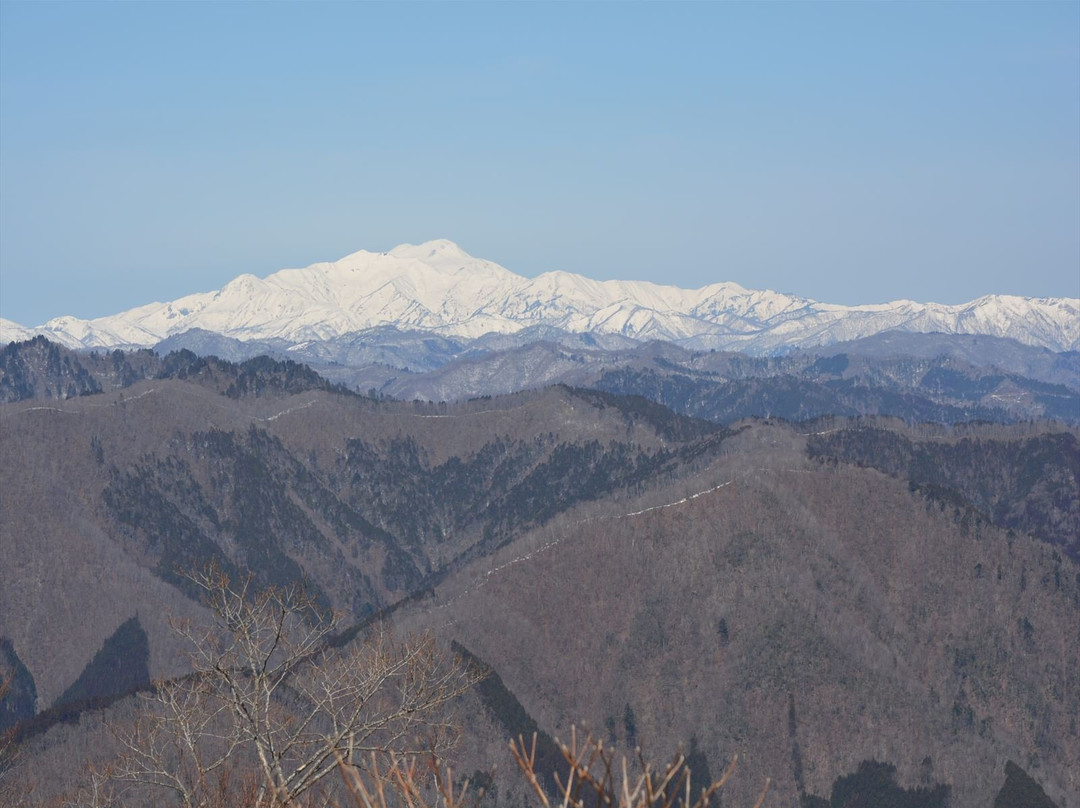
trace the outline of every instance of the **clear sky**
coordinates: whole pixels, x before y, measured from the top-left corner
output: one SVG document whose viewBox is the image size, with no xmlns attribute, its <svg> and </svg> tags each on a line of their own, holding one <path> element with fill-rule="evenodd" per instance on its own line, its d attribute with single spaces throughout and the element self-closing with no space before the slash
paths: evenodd
<svg viewBox="0 0 1080 808">
<path fill-rule="evenodd" d="M 93 317 L 220 286 L 243 271 L 259 275 L 365 250 L 443 237 L 525 276 L 557 268 L 598 278 L 646 279 L 693 288 L 724 279 L 845 304 L 904 298 L 956 303 L 989 293 L 1080 297 L 1080 2 L 740 3 L 422 3 L 4 2 L 0 2 L 0 315 L 31 326 L 61 314 Z"/>
</svg>

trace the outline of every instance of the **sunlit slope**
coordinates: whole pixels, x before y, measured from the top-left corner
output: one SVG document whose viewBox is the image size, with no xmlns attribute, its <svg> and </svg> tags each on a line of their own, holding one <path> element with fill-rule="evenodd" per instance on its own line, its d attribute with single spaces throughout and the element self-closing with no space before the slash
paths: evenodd
<svg viewBox="0 0 1080 808">
<path fill-rule="evenodd" d="M 904 787 L 949 784 L 953 806 L 988 806 L 1001 786 L 1006 760 L 1022 761 L 1062 805 L 1080 789 L 1080 747 L 1074 694 L 1080 689 L 1077 627 L 1080 623 L 1080 567 L 1043 542 L 995 528 L 970 508 L 932 496 L 874 470 L 808 461 L 801 437 L 784 428 L 756 425 L 727 441 L 727 453 L 703 473 L 629 502 L 583 506 L 453 576 L 437 588 L 434 598 L 413 606 L 405 625 L 433 627 L 495 665 L 507 686 L 547 732 L 567 738 L 571 722 L 582 722 L 624 752 L 641 742 L 655 756 L 693 739 L 714 774 L 736 753 L 743 763 L 725 804 L 751 804 L 766 776 L 774 779 L 773 805 L 791 805 L 802 792 L 828 797 L 833 781 L 870 757 L 894 765 Z"/>
<path fill-rule="evenodd" d="M 382 325 L 466 339 L 542 326 L 578 333 L 619 335 L 637 340 L 666 340 L 701 348 L 724 348 L 766 353 L 851 340 L 892 329 L 1006 337 L 1060 351 L 1080 347 L 1080 300 L 1064 298 L 1042 299 L 992 295 L 959 305 L 899 301 L 859 306 L 833 305 L 770 290 L 750 290 L 727 280 L 691 290 L 640 281 L 599 281 L 555 270 L 529 279 L 491 262 L 471 256 L 451 241 L 437 240 L 418 245 L 401 245 L 385 253 L 358 251 L 339 260 L 276 272 L 264 278 L 243 274 L 216 291 L 191 294 L 173 301 L 150 303 L 124 312 L 87 321 L 67 315 L 55 318 L 33 330 L 75 348 L 147 347 L 193 328 L 245 341 L 277 339 L 291 346 L 336 339 Z M 0 340 L 25 338 L 22 325 L 4 322 Z"/>
</svg>

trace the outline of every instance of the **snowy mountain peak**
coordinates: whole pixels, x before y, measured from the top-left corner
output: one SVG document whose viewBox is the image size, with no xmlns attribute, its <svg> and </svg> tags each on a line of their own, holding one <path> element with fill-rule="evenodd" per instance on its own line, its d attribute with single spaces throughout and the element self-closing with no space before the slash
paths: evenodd
<svg viewBox="0 0 1080 808">
<path fill-rule="evenodd" d="M 421 260 L 435 258 L 454 260 L 458 259 L 467 260 L 475 260 L 461 249 L 456 243 L 447 239 L 435 239 L 417 245 L 409 244 L 401 244 L 389 251 L 390 255 L 405 258 L 411 258 Z"/>
<path fill-rule="evenodd" d="M 358 251 L 338 260 L 313 264 L 303 269 L 283 269 L 262 279 L 250 274 L 240 275 L 215 292 L 193 294 L 168 303 L 153 303 L 115 315 L 89 320 L 61 316 L 33 330 L 8 321 L 0 322 L 0 339 L 21 339 L 36 332 L 75 348 L 145 347 L 194 328 L 242 340 L 277 339 L 292 344 L 314 340 L 331 340 L 383 325 L 472 339 L 491 332 L 507 334 L 538 327 L 580 333 L 615 334 L 631 338 L 669 341 L 695 348 L 721 348 L 767 353 L 855 339 L 888 330 L 992 335 L 1059 350 L 1080 349 L 1080 300 L 988 296 L 957 306 L 901 300 L 886 304 L 839 306 L 767 290 L 751 290 L 732 282 L 717 282 L 692 291 L 643 281 L 597 280 L 556 270 L 528 279 L 491 262 L 471 256 L 452 240 L 438 239 L 415 245 L 405 243 L 385 252 Z"/>
</svg>

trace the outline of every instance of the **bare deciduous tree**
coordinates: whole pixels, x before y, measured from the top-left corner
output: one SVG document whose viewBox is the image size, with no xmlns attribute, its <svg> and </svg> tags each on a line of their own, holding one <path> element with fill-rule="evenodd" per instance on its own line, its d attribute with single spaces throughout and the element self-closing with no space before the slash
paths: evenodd
<svg viewBox="0 0 1080 808">
<path fill-rule="evenodd" d="M 116 732 L 123 751 L 108 773 L 114 782 L 168 790 L 181 805 L 200 808 L 220 804 L 223 792 L 238 785 L 243 772 L 257 772 L 253 806 L 291 806 L 343 763 L 363 768 L 373 752 L 405 759 L 422 753 L 436 755 L 456 738 L 448 703 L 477 682 L 477 675 L 457 660 L 449 661 L 429 634 L 398 643 L 382 627 L 375 627 L 366 638 L 336 648 L 331 642 L 339 624 L 300 586 L 258 588 L 250 578 L 236 582 L 217 567 L 187 576 L 201 591 L 214 620 L 209 626 L 176 620 L 172 627 L 192 644 L 192 675 L 156 685 L 134 725 Z"/>
<path fill-rule="evenodd" d="M 736 755 L 721 778 L 710 783 L 698 784 L 700 790 L 695 794 L 692 785 L 692 773 L 683 755 L 679 754 L 664 767 L 653 766 L 639 752 L 635 773 L 624 756 L 617 768 L 613 751 L 605 747 L 602 740 L 588 735 L 579 743 L 576 727 L 571 727 L 571 744 L 558 744 L 568 768 L 564 778 L 556 777 L 558 798 L 553 805 L 535 770 L 537 737 L 533 736 L 530 747 L 522 737 L 510 742 L 511 752 L 520 769 L 544 808 L 584 808 L 589 805 L 598 808 L 708 808 L 712 798 L 731 776 L 737 762 Z M 754 808 L 761 808 L 770 787 L 768 778 Z"/>
<path fill-rule="evenodd" d="M 367 771 L 341 761 L 340 770 L 355 808 L 468 808 L 477 804 L 483 792 L 470 793 L 470 784 L 467 780 L 461 787 L 455 788 L 452 771 L 449 767 L 442 769 L 437 760 L 426 761 L 427 765 L 418 769 L 418 760 L 414 757 L 406 761 L 391 752 L 386 761 L 380 765 L 378 757 L 372 753 Z M 425 789 L 424 773 L 430 774 L 430 782 Z"/>
</svg>

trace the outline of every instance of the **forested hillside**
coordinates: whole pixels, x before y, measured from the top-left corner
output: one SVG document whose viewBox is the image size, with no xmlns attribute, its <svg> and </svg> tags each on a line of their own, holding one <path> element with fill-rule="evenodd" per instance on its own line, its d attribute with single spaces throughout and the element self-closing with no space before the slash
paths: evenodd
<svg viewBox="0 0 1080 808">
<path fill-rule="evenodd" d="M 584 723 L 621 755 L 642 746 L 662 758 L 681 744 L 698 769 L 718 774 L 739 754 L 738 774 L 724 789 L 723 805 L 751 804 L 770 777 L 769 805 L 845 805 L 856 791 L 919 806 L 977 807 L 1039 787 L 1060 807 L 1079 806 L 1080 575 L 1075 546 L 1080 501 L 1076 427 L 1059 423 L 915 425 L 892 419 L 742 420 L 725 426 L 680 414 L 645 398 L 563 386 L 448 405 L 364 397 L 332 386 L 300 364 L 259 359 L 239 365 L 189 354 L 74 356 L 38 340 L 8 354 L 0 388 L 19 392 L 0 408 L 2 578 L 0 590 L 0 674 L 11 679 L 0 720 L 21 727 L 23 774 L 61 786 L 79 776 L 72 761 L 108 757 L 111 741 L 101 722 L 128 720 L 135 703 L 124 694 L 189 670 L 184 644 L 169 620 L 206 621 L 208 613 L 190 574 L 210 564 L 239 580 L 250 570 L 255 589 L 304 580 L 313 602 L 342 616 L 335 642 L 346 649 L 381 624 L 402 636 L 425 631 L 488 671 L 490 677 L 458 705 L 462 734 L 453 765 L 487 779 L 490 805 L 517 805 L 528 796 L 506 751 L 507 735 L 535 728 L 544 738 L 569 737 L 571 723 Z M 760 378 L 745 400 L 760 407 L 769 385 Z"/>
<path fill-rule="evenodd" d="M 912 486 L 943 502 L 969 504 L 996 526 L 1030 534 L 1062 548 L 1080 562 L 1080 444 L 1075 433 L 1048 428 L 1022 433 L 997 432 L 988 428 L 917 436 L 899 429 L 882 428 L 872 423 L 824 432 L 812 437 L 807 448 L 811 456 L 826 462 L 844 462 L 877 469 L 908 481 Z"/>
</svg>

